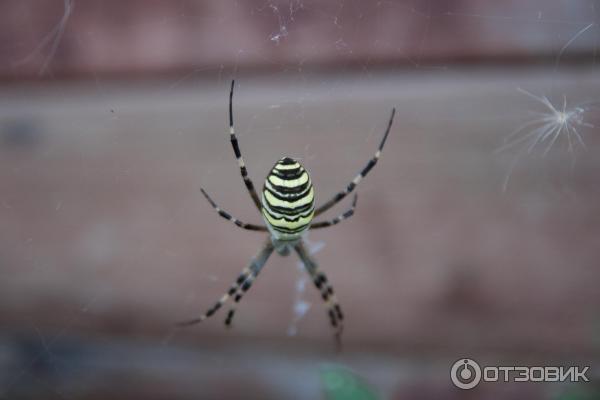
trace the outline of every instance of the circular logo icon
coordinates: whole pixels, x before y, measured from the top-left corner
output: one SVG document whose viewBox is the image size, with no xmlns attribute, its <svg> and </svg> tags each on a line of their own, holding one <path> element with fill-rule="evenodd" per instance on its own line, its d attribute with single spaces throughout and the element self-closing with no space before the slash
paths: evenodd
<svg viewBox="0 0 600 400">
<path fill-rule="evenodd" d="M 472 389 L 481 381 L 481 369 L 477 362 L 471 359 L 465 358 L 461 358 L 454 363 L 450 372 L 452 382 L 457 387 L 461 389 Z"/>
</svg>

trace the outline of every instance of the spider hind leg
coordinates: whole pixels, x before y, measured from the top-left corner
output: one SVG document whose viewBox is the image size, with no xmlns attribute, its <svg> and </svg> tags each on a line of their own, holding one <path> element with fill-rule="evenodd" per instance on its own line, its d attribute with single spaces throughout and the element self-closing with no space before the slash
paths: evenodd
<svg viewBox="0 0 600 400">
<path fill-rule="evenodd" d="M 344 315 L 339 304 L 332 287 L 329 283 L 324 273 L 320 271 L 317 264 L 309 254 L 301 240 L 300 239 L 294 248 L 312 279 L 315 286 L 320 293 L 323 300 L 328 308 L 327 313 L 331 325 L 334 330 L 334 337 L 338 350 L 341 350 L 341 337 L 343 330 L 343 325 Z"/>
<path fill-rule="evenodd" d="M 197 324 L 212 316 L 217 311 L 232 297 L 233 297 L 236 304 L 240 301 L 243 295 L 250 287 L 252 283 L 271 255 L 274 249 L 273 245 L 270 240 L 267 240 L 256 257 L 254 257 L 248 266 L 244 268 L 234 283 L 224 295 L 210 308 L 203 314 L 198 317 L 177 323 L 177 325 L 183 327 Z M 233 316 L 233 312 L 229 311 L 227 319 L 230 323 Z"/>
</svg>

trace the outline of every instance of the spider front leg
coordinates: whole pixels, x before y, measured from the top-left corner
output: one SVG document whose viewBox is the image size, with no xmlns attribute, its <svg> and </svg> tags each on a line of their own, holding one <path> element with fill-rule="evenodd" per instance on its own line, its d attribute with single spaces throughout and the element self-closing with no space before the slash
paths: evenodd
<svg viewBox="0 0 600 400">
<path fill-rule="evenodd" d="M 338 349 L 341 345 L 341 335 L 343 331 L 343 322 L 344 316 L 332 287 L 328 282 L 327 278 L 324 273 L 320 272 L 317 264 L 307 251 L 302 241 L 300 241 L 294 248 L 312 279 L 315 285 L 320 292 L 322 298 L 326 303 L 328 307 L 328 314 L 331 324 L 335 331 L 335 338 Z"/>
<path fill-rule="evenodd" d="M 375 165 L 381 155 L 382 150 L 384 146 L 392 125 L 395 113 L 395 108 L 393 108 L 387 127 L 382 140 L 374 156 L 354 179 L 350 183 L 345 189 L 339 192 L 331 199 L 316 209 L 314 215 L 315 217 L 325 212 L 352 192 L 359 183 Z"/>
<path fill-rule="evenodd" d="M 261 250 L 255 258 L 253 258 L 248 267 L 244 268 L 234 283 L 230 288 L 212 307 L 208 309 L 206 313 L 196 318 L 180 322 L 176 325 L 183 326 L 190 326 L 201 322 L 211 316 L 222 307 L 225 302 L 231 297 L 236 294 L 241 286 L 243 292 L 245 292 L 251 285 L 246 283 L 252 276 L 256 277 L 272 253 L 274 248 L 269 238 Z M 236 302 L 240 302 L 236 295 Z"/>
<path fill-rule="evenodd" d="M 242 157 L 237 138 L 235 134 L 233 119 L 233 108 L 232 103 L 235 80 L 232 80 L 229 98 L 229 117 L 230 139 L 238 164 L 240 168 L 241 175 L 248 191 L 255 205 L 260 212 L 261 208 L 261 203 L 255 189 L 252 181 L 248 175 L 247 169 L 244 161 Z"/>
</svg>

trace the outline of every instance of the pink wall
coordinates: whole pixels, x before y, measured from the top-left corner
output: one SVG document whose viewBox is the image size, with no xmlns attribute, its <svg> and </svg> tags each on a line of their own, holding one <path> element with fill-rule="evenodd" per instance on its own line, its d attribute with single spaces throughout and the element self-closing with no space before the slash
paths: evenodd
<svg viewBox="0 0 600 400">
<path fill-rule="evenodd" d="M 538 62 L 545 57 L 554 58 L 571 39 L 562 61 L 575 57 L 592 61 L 598 38 L 598 14 L 593 1 L 549 2 L 543 0 L 529 1 L 456 0 L 452 1 L 392 1 L 382 2 L 297 0 L 287 1 L 173 1 L 109 0 L 100 2 L 7 0 L 0 7 L 0 76 L 9 79 L 35 76 L 41 71 L 55 76 L 118 73 L 138 74 L 190 69 L 223 68 L 295 69 L 316 66 L 354 66 L 360 68 L 385 63 L 392 66 L 429 67 L 456 61 L 468 62 L 503 61 Z"/>
</svg>

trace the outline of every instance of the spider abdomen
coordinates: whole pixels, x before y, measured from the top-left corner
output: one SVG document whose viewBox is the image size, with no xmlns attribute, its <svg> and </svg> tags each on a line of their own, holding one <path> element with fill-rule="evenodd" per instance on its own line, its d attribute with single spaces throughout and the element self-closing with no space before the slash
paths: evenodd
<svg viewBox="0 0 600 400">
<path fill-rule="evenodd" d="M 286 240 L 292 240 L 298 238 L 309 227 L 314 215 L 314 190 L 308 173 L 300 163 L 288 157 L 284 157 L 277 162 L 270 172 L 265 181 L 262 193 L 262 213 L 269 230 L 277 239 Z"/>
</svg>

